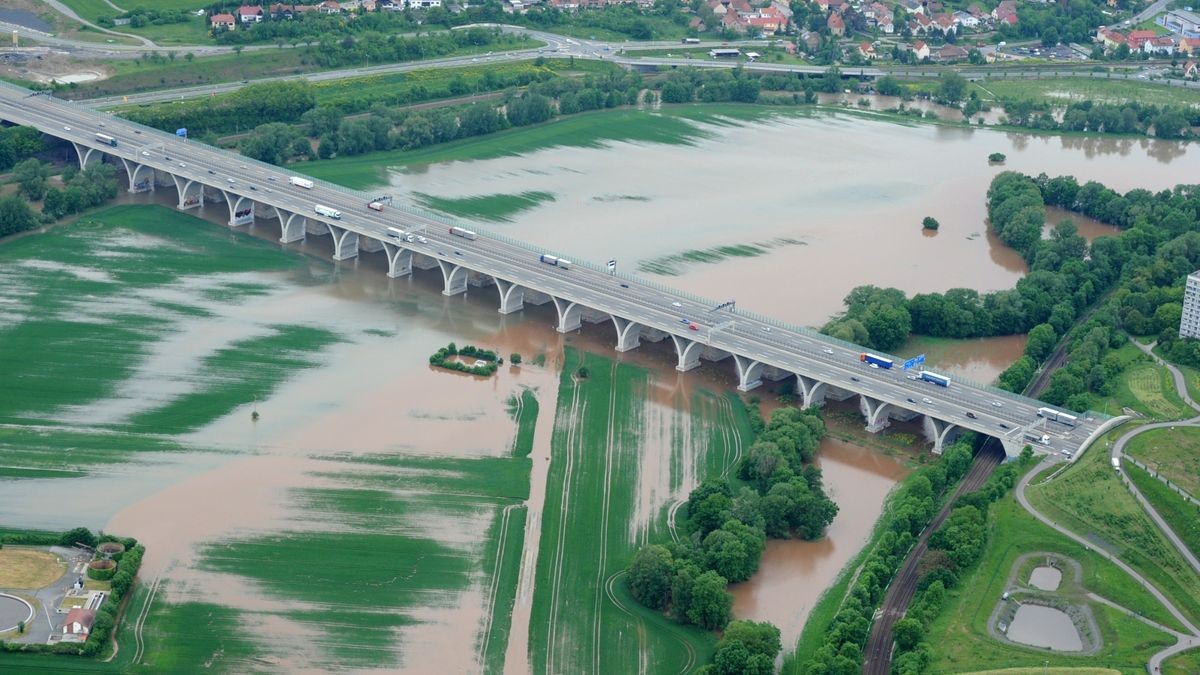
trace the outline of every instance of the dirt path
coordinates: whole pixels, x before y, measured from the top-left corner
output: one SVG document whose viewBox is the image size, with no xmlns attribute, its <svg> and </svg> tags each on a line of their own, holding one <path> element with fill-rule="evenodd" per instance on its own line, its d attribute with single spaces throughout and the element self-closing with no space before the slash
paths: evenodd
<svg viewBox="0 0 1200 675">
<path fill-rule="evenodd" d="M 529 650 L 530 625 L 532 618 L 532 605 L 542 531 L 542 520 L 546 497 L 554 427 L 556 423 L 558 394 L 557 387 L 547 387 L 539 401 L 539 414 L 536 422 L 531 457 L 530 497 L 526 504 L 527 508 L 524 536 L 523 552 L 504 662 L 504 672 L 513 675 L 524 675 L 532 672 Z"/>
</svg>

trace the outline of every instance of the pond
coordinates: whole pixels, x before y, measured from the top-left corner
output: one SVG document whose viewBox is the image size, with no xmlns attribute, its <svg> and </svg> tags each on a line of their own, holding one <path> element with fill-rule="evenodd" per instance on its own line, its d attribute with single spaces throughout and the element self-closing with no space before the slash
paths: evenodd
<svg viewBox="0 0 1200 675">
<path fill-rule="evenodd" d="M 1029 583 L 1036 588 L 1046 591 L 1053 591 L 1057 590 L 1061 582 L 1062 576 L 1062 572 L 1057 568 L 1050 566 L 1039 566 L 1033 570 L 1030 576 Z"/>
<path fill-rule="evenodd" d="M 1007 632 L 1007 637 L 1012 641 L 1037 647 L 1042 647 L 1057 651 L 1081 651 L 1083 647 L 1082 640 L 1074 623 L 1068 614 L 1058 609 L 1039 605 L 1025 604 L 1019 607 Z"/>
</svg>

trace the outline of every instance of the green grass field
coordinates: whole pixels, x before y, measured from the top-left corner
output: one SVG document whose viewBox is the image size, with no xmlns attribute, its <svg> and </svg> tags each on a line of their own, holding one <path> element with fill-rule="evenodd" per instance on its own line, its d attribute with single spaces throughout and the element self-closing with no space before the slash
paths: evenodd
<svg viewBox="0 0 1200 675">
<path fill-rule="evenodd" d="M 1164 662 L 1162 669 L 1163 675 L 1195 675 L 1195 673 L 1200 673 L 1200 649 L 1193 649 L 1182 653 Z"/>
<path fill-rule="evenodd" d="M 1140 468 L 1127 462 L 1123 469 L 1127 475 L 1193 555 L 1200 556 L 1200 507 L 1187 501 L 1165 484 Z"/>
<path fill-rule="evenodd" d="M 212 42 L 207 23 L 207 16 L 189 16 L 186 24 L 148 25 L 141 28 L 134 28 L 128 25 L 111 27 L 114 31 L 144 37 L 161 44 L 200 44 Z M 103 0 L 62 0 L 66 5 L 82 18 L 95 23 L 102 17 L 114 18 L 122 14 Z M 191 12 L 206 6 L 193 0 L 122 0 L 113 4 L 126 10 L 131 10 L 144 7 L 151 9 L 169 10 L 173 9 Z"/>
<path fill-rule="evenodd" d="M 1168 370 L 1151 362 L 1147 356 L 1131 344 L 1126 344 L 1113 352 L 1124 369 L 1112 394 L 1107 397 L 1094 396 L 1089 408 L 1113 415 L 1120 414 L 1124 408 L 1129 408 L 1148 418 L 1156 420 L 1169 420 L 1190 417 L 1195 414 L 1178 395 Z"/>
<path fill-rule="evenodd" d="M 965 573 L 959 587 L 948 594 L 946 607 L 930 627 L 927 639 L 935 656 L 930 672 L 949 673 L 972 672 L 1007 666 L 1041 667 L 1047 660 L 1051 669 L 1073 667 L 1111 668 L 1128 673 L 1144 672 L 1146 660 L 1155 651 L 1174 642 L 1173 638 L 1131 617 L 1086 598 L 1083 593 L 1092 592 L 1168 626 L 1178 626 L 1171 616 L 1147 593 L 1118 568 L 1096 554 L 1062 537 L 1030 516 L 1009 496 L 990 508 L 988 522 L 988 543 L 983 557 L 975 567 Z M 1105 643 L 1098 654 L 1089 657 L 1059 654 L 1033 648 L 1024 648 L 995 640 L 987 633 L 987 622 L 1019 556 L 1032 552 L 1058 553 L 1079 561 L 1083 567 L 1082 591 L 1073 591 L 1072 602 L 1090 602 Z"/>
<path fill-rule="evenodd" d="M 686 672 L 707 662 L 715 639 L 708 633 L 678 624 L 637 604 L 628 596 L 620 574 L 638 546 L 647 541 L 661 541 L 670 536 L 667 526 L 667 503 L 640 517 L 649 519 L 639 529 L 636 503 L 640 480 L 664 481 L 642 473 L 644 398 L 650 385 L 647 371 L 602 357 L 568 349 L 560 387 L 536 581 L 530 641 L 533 672 L 635 672 L 641 667 L 650 672 Z M 694 458 L 697 480 L 730 467 L 749 434 L 743 408 L 729 399 L 700 393 L 691 400 L 690 415 L 676 411 L 670 447 L 670 486 L 679 489 L 684 462 Z M 573 376 L 581 364 L 591 373 L 579 382 Z"/>
<path fill-rule="evenodd" d="M 1186 89 L 1148 82 L 1103 79 L 1086 77 L 1037 79 L 989 79 L 977 85 L 982 88 L 978 94 L 986 99 L 1005 98 L 1044 100 L 1061 105 L 1073 101 L 1089 100 L 1108 103 L 1119 103 L 1130 101 L 1160 105 L 1166 104 L 1195 106 L 1200 105 L 1194 93 Z"/>
<path fill-rule="evenodd" d="M 707 104 L 691 106 L 667 107 L 659 112 L 628 109 L 591 112 L 559 118 L 545 124 L 513 129 L 478 138 L 469 138 L 414 151 L 389 151 L 329 160 L 304 162 L 294 165 L 298 171 L 356 189 L 363 189 L 386 183 L 386 173 L 389 167 L 418 166 L 450 161 L 461 161 L 520 155 L 551 147 L 596 147 L 610 141 L 686 144 L 708 136 L 705 124 L 726 124 L 763 119 L 772 115 L 794 112 L 745 105 L 727 104 Z"/>
<path fill-rule="evenodd" d="M 1048 484 L 1028 487 L 1027 494 L 1032 504 L 1042 513 L 1115 554 L 1154 583 L 1164 593 L 1173 600 L 1182 612 L 1195 622 L 1200 615 L 1200 580 L 1169 542 L 1164 539 L 1114 473 L 1109 463 L 1105 441 L 1114 438 L 1111 433 L 1099 441 L 1066 471 Z"/>
<path fill-rule="evenodd" d="M 1173 429 L 1156 429 L 1137 436 L 1126 447 L 1126 453 L 1158 471 L 1164 477 L 1176 484 L 1195 497 L 1200 498 L 1200 429 L 1180 426 Z"/>
</svg>

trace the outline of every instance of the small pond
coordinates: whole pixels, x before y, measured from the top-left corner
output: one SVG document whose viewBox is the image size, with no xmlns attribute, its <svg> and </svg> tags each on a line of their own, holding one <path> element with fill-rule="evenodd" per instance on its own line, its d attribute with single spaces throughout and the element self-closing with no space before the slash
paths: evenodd
<svg viewBox="0 0 1200 675">
<path fill-rule="evenodd" d="M 1057 651 L 1082 651 L 1083 645 L 1078 631 L 1069 615 L 1062 611 L 1054 608 L 1030 604 L 1025 604 L 1019 607 L 1007 631 L 1007 636 L 1012 641 L 1033 646 L 1047 648 Z"/>
<path fill-rule="evenodd" d="M 1050 566 L 1040 566 L 1032 570 L 1029 581 L 1030 585 L 1038 589 L 1045 591 L 1053 591 L 1057 590 L 1061 582 L 1062 576 L 1062 572 L 1057 568 Z"/>
</svg>

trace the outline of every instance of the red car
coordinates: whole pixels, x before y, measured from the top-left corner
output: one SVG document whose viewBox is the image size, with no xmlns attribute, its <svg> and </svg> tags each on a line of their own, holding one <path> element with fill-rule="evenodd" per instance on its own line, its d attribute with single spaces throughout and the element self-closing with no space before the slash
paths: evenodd
<svg viewBox="0 0 1200 675">
<path fill-rule="evenodd" d="M 693 322 L 694 323 L 689 323 L 689 329 L 694 331 L 698 331 L 699 329 L 699 325 Z"/>
</svg>

